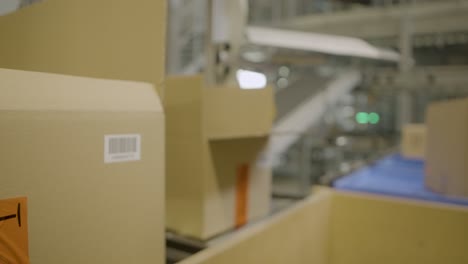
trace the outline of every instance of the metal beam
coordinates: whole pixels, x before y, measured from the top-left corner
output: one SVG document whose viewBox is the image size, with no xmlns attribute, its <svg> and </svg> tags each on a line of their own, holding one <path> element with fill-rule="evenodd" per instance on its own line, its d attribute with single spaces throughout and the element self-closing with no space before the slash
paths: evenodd
<svg viewBox="0 0 468 264">
<path fill-rule="evenodd" d="M 446 89 L 467 88 L 466 83 L 468 83 L 468 66 L 433 66 L 431 67 L 416 67 L 412 69 L 406 74 L 402 74 L 398 71 L 394 69 L 384 69 L 372 72 L 369 76 L 373 76 L 373 81 L 367 80 L 371 86 L 377 89 L 391 89 L 393 90 L 398 89 L 409 90 L 428 89 L 432 87 L 437 87 L 441 89 L 448 88 Z"/>
<path fill-rule="evenodd" d="M 358 57 L 390 61 L 399 61 L 400 57 L 398 53 L 391 50 L 381 49 L 374 46 L 361 39 L 343 36 L 295 31 L 270 28 L 249 26 L 247 32 L 248 41 L 253 44 L 264 46 L 308 51 L 336 55 Z"/>
<path fill-rule="evenodd" d="M 413 20 L 414 30 L 414 34 L 423 34 L 440 33 L 462 31 L 468 31 L 468 23 L 465 22 L 468 15 L 468 0 L 447 0 L 445 1 L 432 2 L 409 5 L 400 5 L 391 7 L 379 8 L 362 8 L 349 11 L 341 11 L 330 13 L 309 15 L 295 18 L 278 25 L 283 28 L 289 29 L 349 36 L 370 39 L 394 37 L 397 38 L 400 32 L 400 22 L 402 17 L 407 13 Z"/>
</svg>

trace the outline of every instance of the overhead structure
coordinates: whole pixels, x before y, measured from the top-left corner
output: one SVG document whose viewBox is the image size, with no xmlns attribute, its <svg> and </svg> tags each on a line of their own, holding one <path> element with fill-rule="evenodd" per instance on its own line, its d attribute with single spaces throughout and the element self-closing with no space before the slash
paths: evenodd
<svg viewBox="0 0 468 264">
<path fill-rule="evenodd" d="M 166 66 L 168 75 L 187 75 L 200 73 L 203 69 L 204 59 L 204 50 L 205 34 L 207 26 L 206 20 L 207 8 L 207 1 L 203 0 L 181 0 L 179 1 L 169 1 L 168 6 L 169 16 L 168 14 L 167 41 L 167 52 L 168 56 Z"/>
<path fill-rule="evenodd" d="M 397 52 L 390 50 L 378 48 L 361 39 L 357 38 L 341 36 L 340 34 L 323 34 L 303 32 L 295 30 L 269 28 L 249 26 L 247 22 L 248 18 L 248 6 L 245 0 L 237 0 L 233 1 L 221 0 L 211 0 L 212 14 L 210 33 L 210 41 L 215 44 L 208 49 L 207 60 L 207 69 L 208 79 L 215 82 L 232 82 L 235 78 L 235 73 L 239 64 L 238 60 L 241 56 L 242 51 L 241 47 L 247 44 L 252 44 L 265 47 L 271 47 L 314 52 L 334 55 L 365 58 L 396 62 L 400 60 L 400 56 Z"/>
<path fill-rule="evenodd" d="M 366 39 L 398 38 L 400 34 L 400 26 L 402 19 L 406 16 L 410 16 L 414 25 L 414 35 L 435 34 L 439 34 L 463 31 L 468 31 L 468 23 L 465 22 L 468 15 L 468 0 L 445 0 L 443 1 L 424 1 L 424 3 L 408 4 L 401 4 L 388 7 L 374 8 L 363 8 L 319 14 L 314 14 L 296 17 L 276 25 L 284 29 L 340 35 Z"/>
<path fill-rule="evenodd" d="M 269 28 L 249 26 L 247 29 L 247 35 L 250 43 L 259 45 L 315 52 L 335 55 L 357 57 L 390 61 L 399 61 L 400 57 L 397 52 L 390 50 L 376 47 L 361 39 L 357 38 L 319 33 L 313 33 L 297 31 Z"/>
</svg>

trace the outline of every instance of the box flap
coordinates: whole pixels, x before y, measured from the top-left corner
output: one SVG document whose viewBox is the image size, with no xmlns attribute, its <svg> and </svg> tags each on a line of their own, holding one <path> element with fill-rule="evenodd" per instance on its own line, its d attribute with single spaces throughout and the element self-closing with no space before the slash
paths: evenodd
<svg viewBox="0 0 468 264">
<path fill-rule="evenodd" d="M 467 132 L 467 111 L 468 99 L 458 99 L 433 103 L 428 106 L 426 121 L 428 132 L 427 136 L 426 157 L 426 176 L 425 180 L 426 184 L 430 189 L 438 192 L 455 196 L 467 195 L 463 191 L 463 183 L 466 176 L 466 146 L 468 145 Z"/>
<path fill-rule="evenodd" d="M 205 158 L 203 151 L 202 106 L 201 102 L 202 98 L 203 80 L 202 76 L 175 76 L 166 78 L 165 84 L 167 88 L 163 94 L 166 118 L 166 207 L 171 209 L 166 211 L 166 228 L 177 231 L 181 234 L 195 237 L 202 232 L 202 220 L 199 216 L 203 211 L 203 190 L 204 182 L 202 178 Z"/>
<path fill-rule="evenodd" d="M 141 111 L 162 112 L 162 107 L 154 88 L 151 84 L 123 81 L 107 80 L 42 73 L 13 70 L 0 69 L 0 110 L 15 111 L 40 110 L 66 111 Z"/>
<path fill-rule="evenodd" d="M 119 0 L 46 0 L 5 16 L 0 16 L 0 33 L 1 37 L 0 46 L 0 67 L 14 69 L 56 73 L 110 79 L 116 79 L 148 82 L 157 85 L 161 84 L 165 75 L 165 42 L 166 20 L 166 0 L 141 0 L 137 1 Z"/>
<path fill-rule="evenodd" d="M 207 137 L 212 140 L 233 138 L 266 136 L 270 133 L 274 119 L 275 110 L 273 90 L 271 86 L 263 89 L 249 90 L 245 90 L 233 86 L 227 87 L 208 88 L 204 89 L 204 104 L 205 126 L 205 132 Z"/>
</svg>

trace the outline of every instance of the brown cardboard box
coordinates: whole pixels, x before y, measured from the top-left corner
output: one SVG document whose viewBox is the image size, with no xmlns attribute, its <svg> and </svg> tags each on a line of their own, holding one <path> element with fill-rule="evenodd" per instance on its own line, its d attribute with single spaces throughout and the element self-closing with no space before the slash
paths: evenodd
<svg viewBox="0 0 468 264">
<path fill-rule="evenodd" d="M 28 207 L 29 253 L 31 263 L 63 264 L 102 263 L 165 263 L 164 222 L 164 117 L 161 105 L 152 85 L 141 83 L 104 80 L 0 69 L 0 200 L 27 196 Z M 1 236 L 1 242 L 15 241 Z"/>
<path fill-rule="evenodd" d="M 5 16 L 0 16 L 0 67 L 6 68 L 112 79 L 140 81 L 151 83 L 157 86 L 162 84 L 165 74 L 166 0 L 64 0 L 47 0 L 27 7 L 16 12 Z"/>
<path fill-rule="evenodd" d="M 426 184 L 430 189 L 444 194 L 456 196 L 468 196 L 468 116 L 468 99 L 458 99 L 449 101 L 434 103 L 429 106 L 426 120 L 427 128 L 426 173 Z"/>
<path fill-rule="evenodd" d="M 423 124 L 408 124 L 403 127 L 402 133 L 401 152 L 404 157 L 414 159 L 424 159 L 426 148 L 426 126 Z"/>
<path fill-rule="evenodd" d="M 167 80 L 165 88 L 165 107 L 167 118 L 166 140 L 167 162 L 167 200 L 166 225 L 169 229 L 179 233 L 201 239 L 206 239 L 252 220 L 267 215 L 270 206 L 271 170 L 257 164 L 256 159 L 266 143 L 271 129 L 274 114 L 273 93 L 271 87 L 258 90 L 242 90 L 237 87 L 206 88 L 202 77 L 197 76 L 189 77 L 172 77 Z"/>
<path fill-rule="evenodd" d="M 178 263 L 179 264 L 255 264 L 263 263 L 274 264 L 376 264 L 408 263 L 415 264 L 438 264 L 442 263 L 459 264 L 468 264 L 468 252 L 466 248 L 468 241 L 468 208 L 461 206 L 447 205 L 429 202 L 387 197 L 376 195 L 323 189 L 290 207 L 258 224 L 250 226 L 241 232 L 232 235 L 202 251 Z"/>
</svg>

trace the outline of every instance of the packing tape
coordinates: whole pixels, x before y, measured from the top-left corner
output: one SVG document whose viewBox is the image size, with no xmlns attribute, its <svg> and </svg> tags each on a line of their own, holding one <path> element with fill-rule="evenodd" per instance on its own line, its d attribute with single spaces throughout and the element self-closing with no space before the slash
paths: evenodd
<svg viewBox="0 0 468 264">
<path fill-rule="evenodd" d="M 250 171 L 249 165 L 245 164 L 241 164 L 237 169 L 236 190 L 235 221 L 235 225 L 237 229 L 247 223 L 248 213 L 248 199 L 249 173 L 249 169 Z"/>
</svg>

